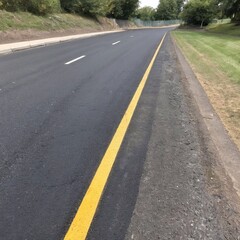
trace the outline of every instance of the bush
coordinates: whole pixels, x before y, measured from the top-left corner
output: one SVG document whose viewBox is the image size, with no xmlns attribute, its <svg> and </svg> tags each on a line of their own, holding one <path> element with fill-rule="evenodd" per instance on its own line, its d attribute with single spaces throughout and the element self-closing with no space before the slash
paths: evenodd
<svg viewBox="0 0 240 240">
<path fill-rule="evenodd" d="M 0 7 L 5 10 L 13 12 L 14 11 L 28 11 L 34 14 L 43 15 L 45 15 L 49 13 L 58 12 L 60 9 L 60 5 L 59 0 L 0 0 Z"/>
<path fill-rule="evenodd" d="M 60 10 L 60 4 L 59 0 L 29 0 L 26 6 L 28 11 L 34 14 L 41 15 L 45 15 L 49 13 L 59 12 Z"/>
<path fill-rule="evenodd" d="M 112 9 L 110 13 L 111 14 L 108 14 L 109 17 L 113 17 L 117 19 L 127 20 L 132 17 L 137 9 L 138 9 L 139 5 L 139 0 L 112 0 Z"/>
<path fill-rule="evenodd" d="M 92 16 L 109 16 L 123 19 L 127 19 L 133 15 L 138 6 L 139 0 L 0 0 L 0 9 L 3 9 L 7 11 L 27 11 L 39 15 L 45 15 L 49 13 L 59 12 L 61 8 L 68 12 L 79 13 L 83 13 Z"/>
<path fill-rule="evenodd" d="M 60 0 L 61 8 L 67 12 L 74 13 L 80 13 L 81 11 L 81 1 L 79 0 Z"/>
<path fill-rule="evenodd" d="M 22 0 L 1 0 L 0 2 L 0 6 L 2 10 L 3 9 L 7 11 L 15 11 L 22 10 L 21 4 L 22 6 Z"/>
<path fill-rule="evenodd" d="M 111 11 L 113 7 L 113 3 L 112 0 L 60 0 L 61 4 L 61 6 L 65 11 L 69 12 L 82 13 L 93 16 L 105 16 Z"/>
</svg>

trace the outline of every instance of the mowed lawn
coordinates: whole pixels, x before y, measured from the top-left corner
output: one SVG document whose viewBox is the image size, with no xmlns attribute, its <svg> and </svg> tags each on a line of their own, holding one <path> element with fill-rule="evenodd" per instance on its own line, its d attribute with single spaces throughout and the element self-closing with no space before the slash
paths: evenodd
<svg viewBox="0 0 240 240">
<path fill-rule="evenodd" d="M 209 97 L 210 101 L 226 127 L 230 135 L 240 149 L 240 37 L 221 34 L 218 34 L 201 31 L 179 30 L 175 30 L 172 34 L 181 50 L 184 54 Z"/>
<path fill-rule="evenodd" d="M 207 30 L 210 32 L 215 33 L 226 34 L 240 37 L 240 26 L 237 26 L 233 23 L 228 23 L 226 24 L 212 24 L 207 27 Z"/>
</svg>

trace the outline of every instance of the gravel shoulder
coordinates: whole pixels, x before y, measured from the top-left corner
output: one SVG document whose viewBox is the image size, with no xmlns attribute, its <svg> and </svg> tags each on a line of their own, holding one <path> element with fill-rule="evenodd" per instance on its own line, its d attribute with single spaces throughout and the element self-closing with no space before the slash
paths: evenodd
<svg viewBox="0 0 240 240">
<path fill-rule="evenodd" d="M 205 239 L 240 239 L 240 230 L 239 199 L 231 179 L 227 174 L 221 163 L 219 154 L 196 104 L 186 78 L 180 65 L 172 40 L 168 34 L 163 47 L 157 59 L 151 75 L 159 77 L 160 87 L 151 91 L 158 91 L 156 107 L 153 116 L 153 120 L 151 135 L 149 139 L 143 173 L 141 179 L 138 196 L 131 222 L 125 239 Z M 144 108 L 143 104 L 140 108 Z"/>
</svg>

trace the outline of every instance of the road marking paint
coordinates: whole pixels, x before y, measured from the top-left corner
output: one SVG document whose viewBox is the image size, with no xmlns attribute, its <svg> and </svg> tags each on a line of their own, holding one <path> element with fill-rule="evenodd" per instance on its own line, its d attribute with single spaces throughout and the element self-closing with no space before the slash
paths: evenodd
<svg viewBox="0 0 240 240">
<path fill-rule="evenodd" d="M 123 117 L 103 158 L 82 201 L 81 204 L 65 237 L 64 240 L 85 240 L 87 236 L 90 226 L 92 222 L 98 206 L 106 184 L 119 150 L 120 148 L 137 105 L 154 63 L 164 41 L 166 34 L 165 34 L 162 39 L 147 69 L 132 99 Z"/>
<path fill-rule="evenodd" d="M 112 45 L 115 45 L 120 43 L 122 41 L 119 41 L 112 43 Z"/>
<path fill-rule="evenodd" d="M 82 56 L 77 58 L 65 63 L 65 65 L 68 65 L 77 61 L 86 57 L 86 55 L 84 55 Z"/>
</svg>

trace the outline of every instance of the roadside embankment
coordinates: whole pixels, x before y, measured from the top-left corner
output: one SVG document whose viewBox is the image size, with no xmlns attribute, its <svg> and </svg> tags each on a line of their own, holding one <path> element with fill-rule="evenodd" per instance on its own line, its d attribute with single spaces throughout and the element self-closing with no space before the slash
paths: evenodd
<svg viewBox="0 0 240 240">
<path fill-rule="evenodd" d="M 120 28 L 114 19 L 109 19 L 104 17 L 100 17 L 96 19 L 87 17 L 88 16 L 63 13 L 59 14 L 54 14 L 46 16 L 37 16 L 30 13 L 24 12 L 15 12 L 13 13 L 4 11 L 0 11 L 0 44 L 7 43 L 40 39 L 46 38 L 59 37 L 70 35 L 80 34 L 94 32 L 116 30 Z"/>
</svg>

